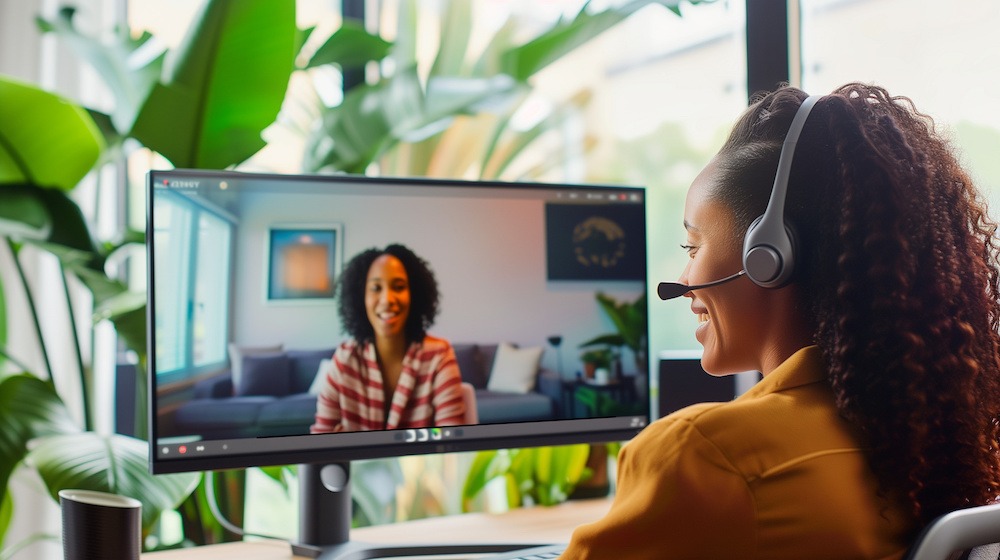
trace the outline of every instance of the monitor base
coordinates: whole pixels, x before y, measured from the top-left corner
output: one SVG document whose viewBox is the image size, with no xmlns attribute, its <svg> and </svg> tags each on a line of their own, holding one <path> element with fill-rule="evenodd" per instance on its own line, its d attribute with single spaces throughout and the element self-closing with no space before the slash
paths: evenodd
<svg viewBox="0 0 1000 560">
<path fill-rule="evenodd" d="M 350 540 L 350 531 L 352 516 L 352 505 L 350 493 L 350 462 L 339 462 L 327 464 L 302 464 L 298 466 L 300 497 L 299 542 L 290 544 L 294 555 L 323 560 L 362 560 L 398 557 L 440 555 L 479 555 L 510 552 L 539 546 L 545 543 L 443 544 L 388 544 L 368 543 Z"/>
</svg>

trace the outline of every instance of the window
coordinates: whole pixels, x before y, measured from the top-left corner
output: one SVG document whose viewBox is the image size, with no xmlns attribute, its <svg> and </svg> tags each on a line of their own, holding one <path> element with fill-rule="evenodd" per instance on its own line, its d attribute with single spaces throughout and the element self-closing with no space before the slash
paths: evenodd
<svg viewBox="0 0 1000 560">
<path fill-rule="evenodd" d="M 850 81 L 870 82 L 885 87 L 890 94 L 911 97 L 919 111 L 933 116 L 936 127 L 950 137 L 967 169 L 973 174 L 978 186 L 996 202 L 1000 193 L 1000 167 L 996 155 L 1000 149 L 1000 107 L 996 102 L 996 92 L 1000 87 L 1000 75 L 993 71 L 997 50 L 996 30 L 1000 25 L 1000 5 L 992 0 L 956 0 L 948 2 L 925 0 L 801 0 L 803 87 L 812 93 L 826 93 Z"/>
<path fill-rule="evenodd" d="M 155 228 L 153 232 L 159 251 L 154 255 L 155 295 L 158 304 L 155 328 L 155 346 L 157 369 L 161 384 L 183 380 L 215 367 L 220 367 L 225 363 L 229 321 L 228 285 L 233 223 L 183 196 L 166 191 L 158 191 L 153 220 Z"/>
</svg>

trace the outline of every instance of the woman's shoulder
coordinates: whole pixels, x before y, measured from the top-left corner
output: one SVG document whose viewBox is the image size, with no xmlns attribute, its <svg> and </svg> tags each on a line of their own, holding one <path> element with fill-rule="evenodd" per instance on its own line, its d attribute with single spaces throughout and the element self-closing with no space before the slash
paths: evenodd
<svg viewBox="0 0 1000 560">
<path fill-rule="evenodd" d="M 452 349 L 449 341 L 448 340 L 430 335 L 426 335 L 420 345 L 422 350 L 426 352 L 444 352 Z"/>
<path fill-rule="evenodd" d="M 363 356 L 365 349 L 367 345 L 359 342 L 352 338 L 346 340 L 339 344 L 335 352 L 334 357 L 342 361 L 345 361 L 352 357 L 356 357 L 359 358 Z"/>
</svg>

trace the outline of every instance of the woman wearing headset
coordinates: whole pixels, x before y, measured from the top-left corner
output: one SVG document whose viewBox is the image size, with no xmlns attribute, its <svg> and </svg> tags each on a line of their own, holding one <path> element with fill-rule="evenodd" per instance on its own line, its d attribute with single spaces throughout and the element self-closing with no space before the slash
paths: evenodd
<svg viewBox="0 0 1000 560">
<path fill-rule="evenodd" d="M 851 83 L 816 101 L 801 130 L 788 181 L 783 217 L 794 237 L 793 263 L 786 284 L 764 288 L 746 274 L 702 289 L 681 288 L 700 320 L 695 336 L 704 347 L 703 368 L 716 376 L 757 369 L 765 376 L 753 389 L 730 403 L 693 405 L 652 424 L 624 448 L 619 459 L 618 492 L 607 517 L 577 530 L 563 558 L 900 559 L 916 532 L 936 516 L 960 508 L 994 502 L 1000 492 L 1000 358 L 1000 286 L 996 230 L 970 180 L 929 118 L 917 113 L 909 101 L 872 86 Z M 742 115 L 722 149 L 690 186 L 683 214 L 690 260 L 678 282 L 691 286 L 731 277 L 745 267 L 744 235 L 768 204 L 783 143 L 807 94 L 789 86 L 761 98 Z"/>
</svg>

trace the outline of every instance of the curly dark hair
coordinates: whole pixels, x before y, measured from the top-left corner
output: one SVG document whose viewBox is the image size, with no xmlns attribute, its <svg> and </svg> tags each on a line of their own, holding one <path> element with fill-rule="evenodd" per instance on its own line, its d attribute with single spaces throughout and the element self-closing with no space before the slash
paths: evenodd
<svg viewBox="0 0 1000 560">
<path fill-rule="evenodd" d="M 383 249 L 373 248 L 363 251 L 351 259 L 344 269 L 337 286 L 338 309 L 341 320 L 343 332 L 361 343 L 374 341 L 374 330 L 367 316 L 364 298 L 368 274 L 373 262 L 382 255 L 391 255 L 401 262 L 407 274 L 410 293 L 410 308 L 404 331 L 408 342 L 423 340 L 428 330 L 433 324 L 438 312 L 439 294 L 436 278 L 429 264 L 408 248 L 400 244 L 391 244 Z"/>
<path fill-rule="evenodd" d="M 901 503 L 921 524 L 952 510 L 994 502 L 1000 492 L 1000 461 L 998 457 L 1000 405 L 1000 300 L 997 227 L 987 216 L 985 205 L 946 141 L 936 133 L 932 119 L 918 112 L 908 98 L 894 97 L 880 87 L 851 82 L 818 100 L 802 132 L 791 171 L 785 217 L 796 229 L 799 248 L 794 279 L 803 294 L 841 415 L 861 432 L 870 447 L 870 463 L 884 494 Z M 720 179 L 712 195 L 733 212 L 740 241 L 753 219 L 762 214 L 770 194 L 782 142 L 793 117 L 806 94 L 797 88 L 785 87 L 757 99 L 739 120 L 717 158 Z"/>
</svg>

